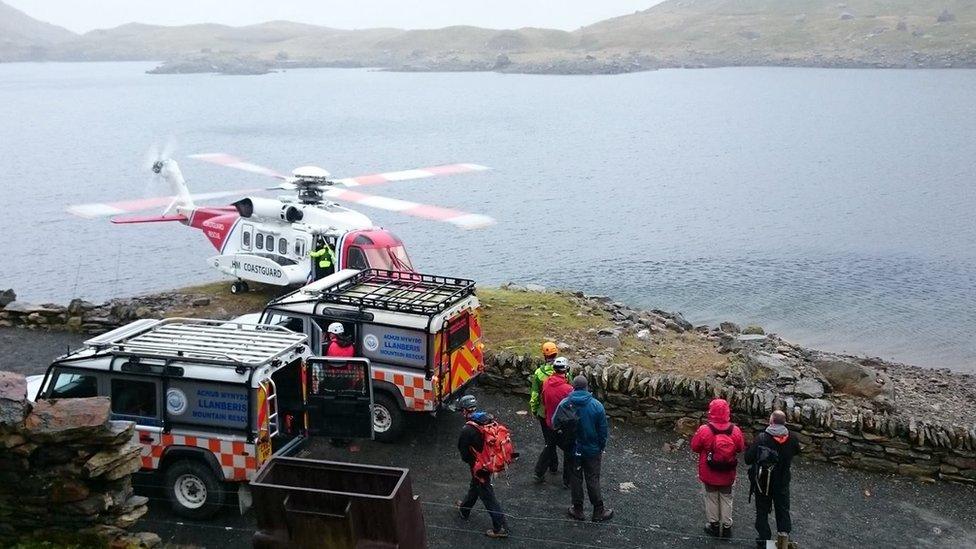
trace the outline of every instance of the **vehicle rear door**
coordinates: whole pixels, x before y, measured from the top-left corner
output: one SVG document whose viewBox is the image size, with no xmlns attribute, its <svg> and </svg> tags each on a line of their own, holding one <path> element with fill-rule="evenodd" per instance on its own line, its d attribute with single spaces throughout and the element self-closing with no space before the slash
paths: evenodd
<svg viewBox="0 0 976 549">
<path fill-rule="evenodd" d="M 441 400 L 452 395 L 481 371 L 482 365 L 480 342 L 480 330 L 476 313 L 472 311 L 464 310 L 447 320 L 435 340 L 437 367 L 439 382 L 438 399 Z"/>
<path fill-rule="evenodd" d="M 363 438 L 373 438 L 372 404 L 373 400 L 370 361 L 364 358 L 309 357 L 305 363 L 303 375 L 306 398 L 306 427 L 310 435 L 342 439 Z"/>
</svg>

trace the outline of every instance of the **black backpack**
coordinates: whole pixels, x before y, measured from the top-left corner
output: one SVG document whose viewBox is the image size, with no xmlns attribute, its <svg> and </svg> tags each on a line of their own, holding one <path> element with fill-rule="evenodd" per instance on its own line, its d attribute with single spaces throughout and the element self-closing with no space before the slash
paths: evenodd
<svg viewBox="0 0 976 549">
<path fill-rule="evenodd" d="M 771 497 L 773 491 L 776 487 L 774 476 L 775 471 L 779 461 L 779 452 L 763 443 L 768 439 L 768 435 L 764 432 L 758 436 L 766 438 L 757 441 L 757 447 L 756 460 L 750 467 L 748 473 L 750 483 L 749 502 L 753 494 L 757 494 L 766 497 Z"/>
<path fill-rule="evenodd" d="M 552 427 L 556 435 L 556 443 L 560 448 L 567 449 L 575 443 L 579 419 L 578 411 L 572 402 L 567 401 L 564 405 L 558 407 L 552 419 Z"/>
</svg>

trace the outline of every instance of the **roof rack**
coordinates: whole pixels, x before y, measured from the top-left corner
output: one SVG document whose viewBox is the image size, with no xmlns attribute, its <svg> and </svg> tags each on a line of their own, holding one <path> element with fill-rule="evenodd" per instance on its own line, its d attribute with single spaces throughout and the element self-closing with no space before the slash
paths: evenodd
<svg viewBox="0 0 976 549">
<path fill-rule="evenodd" d="M 180 318 L 171 318 L 163 320 L 142 323 L 134 330 L 131 324 L 85 342 L 98 351 L 107 350 L 169 358 L 203 359 L 234 365 L 256 366 L 270 361 L 305 343 L 306 335 L 292 332 L 282 327 L 215 320 Z"/>
<path fill-rule="evenodd" d="M 428 275 L 418 273 L 375 269 L 366 269 L 333 285 L 310 292 L 317 295 L 317 301 L 351 305 L 361 308 L 373 308 L 401 312 L 430 315 L 441 312 L 463 298 L 473 294 L 475 289 L 474 281 L 466 279 Z"/>
</svg>

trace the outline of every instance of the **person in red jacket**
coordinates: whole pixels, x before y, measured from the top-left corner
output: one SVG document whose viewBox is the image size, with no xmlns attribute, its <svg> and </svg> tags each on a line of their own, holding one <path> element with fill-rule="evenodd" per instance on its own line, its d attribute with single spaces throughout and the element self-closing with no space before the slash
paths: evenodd
<svg viewBox="0 0 976 549">
<path fill-rule="evenodd" d="M 544 381 L 540 390 L 544 420 L 548 428 L 552 430 L 552 417 L 561 401 L 572 393 L 573 388 L 567 377 L 569 366 L 568 360 L 564 357 L 557 357 L 553 362 L 553 374 Z M 546 463 L 545 459 L 547 451 L 556 452 L 557 441 L 554 433 L 539 459 L 535 471 L 535 478 L 537 482 L 543 482 Z M 563 476 L 563 484 L 568 488 L 572 472 L 571 461 L 573 457 L 573 452 L 567 452 L 564 448 L 563 453 L 564 461 Z M 552 444 L 551 449 L 548 444 Z"/>
<path fill-rule="evenodd" d="M 698 474 L 703 486 L 706 518 L 708 523 L 704 530 L 711 536 L 727 538 L 731 537 L 733 496 L 732 487 L 735 481 L 738 456 L 745 448 L 744 437 L 739 427 L 731 423 L 731 413 L 729 403 L 723 399 L 714 399 L 709 404 L 708 421 L 698 429 L 691 441 L 691 450 L 699 455 Z"/>
<path fill-rule="evenodd" d="M 351 334 L 347 335 L 343 324 L 339 322 L 333 322 L 328 327 L 328 340 L 324 348 L 324 355 L 330 357 L 351 357 L 355 356 L 354 342 Z"/>
</svg>

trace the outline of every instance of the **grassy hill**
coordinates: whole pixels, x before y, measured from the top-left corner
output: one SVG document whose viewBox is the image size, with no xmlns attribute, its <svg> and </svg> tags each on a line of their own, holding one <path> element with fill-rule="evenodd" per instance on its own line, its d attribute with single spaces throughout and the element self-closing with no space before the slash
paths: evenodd
<svg viewBox="0 0 976 549">
<path fill-rule="evenodd" d="M 761 64 L 771 64 L 821 60 L 871 64 L 914 64 L 914 58 L 931 63 L 933 57 L 954 58 L 976 56 L 976 3 L 969 0 L 846 0 L 670 0 L 644 11 L 599 22 L 579 30 L 576 34 L 589 50 L 636 50 L 679 62 L 713 58 L 723 59 L 733 64 L 739 61 Z"/>
<path fill-rule="evenodd" d="M 46 56 L 51 46 L 78 36 L 69 30 L 34 19 L 23 12 L 0 2 L 0 61 L 18 61 Z"/>
<path fill-rule="evenodd" d="M 200 66 L 209 67 L 208 61 L 224 58 L 251 59 L 262 64 L 287 62 L 293 66 L 345 65 L 374 66 L 420 70 L 501 70 L 515 72 L 624 72 L 676 66 L 770 65 L 915 67 L 976 66 L 976 3 L 971 0 L 705 0 L 668 0 L 646 10 L 605 20 L 572 32 L 535 28 L 500 30 L 466 26 L 413 30 L 387 28 L 346 30 L 282 21 L 239 27 L 205 24 L 172 27 L 132 24 L 76 35 L 58 27 L 37 21 L 0 3 L 0 53 L 3 59 L 100 60 L 198 60 Z"/>
</svg>

